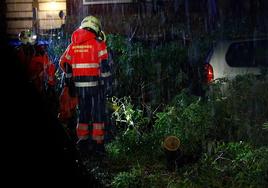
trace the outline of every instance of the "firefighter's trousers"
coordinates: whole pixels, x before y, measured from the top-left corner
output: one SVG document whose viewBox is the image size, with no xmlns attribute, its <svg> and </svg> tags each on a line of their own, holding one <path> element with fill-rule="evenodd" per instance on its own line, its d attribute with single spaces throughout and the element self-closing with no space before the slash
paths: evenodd
<svg viewBox="0 0 268 188">
<path fill-rule="evenodd" d="M 85 87 L 75 88 L 77 89 L 78 99 L 78 122 L 76 130 L 77 130 L 77 135 L 80 141 L 81 140 L 89 140 L 87 139 L 94 141 L 98 144 L 102 144 L 104 142 L 105 126 L 104 128 L 105 114 L 105 107 L 103 94 L 102 89 L 100 86 L 96 86 L 92 87 Z"/>
</svg>

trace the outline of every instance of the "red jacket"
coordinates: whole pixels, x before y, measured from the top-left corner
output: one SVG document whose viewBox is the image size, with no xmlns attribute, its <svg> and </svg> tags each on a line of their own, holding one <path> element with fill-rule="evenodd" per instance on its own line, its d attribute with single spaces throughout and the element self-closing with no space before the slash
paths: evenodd
<svg viewBox="0 0 268 188">
<path fill-rule="evenodd" d="M 58 117 L 62 122 L 66 123 L 68 120 L 70 118 L 74 116 L 76 107 L 78 103 L 78 101 L 77 97 L 71 97 L 69 94 L 69 88 L 65 86 L 62 91 L 60 95 L 59 102 L 60 105 Z"/>
<path fill-rule="evenodd" d="M 40 45 L 36 45 L 32 46 L 28 45 L 29 46 L 21 46 L 18 52 L 18 56 L 21 62 L 25 67 L 27 71 L 30 82 L 31 80 L 39 90 L 43 90 L 43 86 L 45 82 L 49 85 L 53 87 L 56 83 L 55 74 L 55 66 L 49 59 L 48 55 Z"/>
<path fill-rule="evenodd" d="M 44 56 L 33 56 L 29 65 L 29 73 L 31 78 L 34 79 L 41 76 L 41 79 L 44 81 L 42 82 L 47 82 L 48 85 L 54 86 L 56 81 L 55 78 L 55 66 L 49 59 L 47 54 L 42 55 Z"/>
<path fill-rule="evenodd" d="M 101 61 L 108 58 L 108 55 L 105 42 L 99 41 L 96 39 L 96 35 L 93 33 L 84 29 L 77 29 L 72 35 L 72 41 L 64 53 L 61 57 L 60 62 L 60 67 L 64 70 L 62 71 L 66 72 L 64 64 L 67 63 L 72 67 L 72 75 L 73 77 L 80 76 L 100 76 L 101 72 L 100 69 L 100 65 Z"/>
</svg>

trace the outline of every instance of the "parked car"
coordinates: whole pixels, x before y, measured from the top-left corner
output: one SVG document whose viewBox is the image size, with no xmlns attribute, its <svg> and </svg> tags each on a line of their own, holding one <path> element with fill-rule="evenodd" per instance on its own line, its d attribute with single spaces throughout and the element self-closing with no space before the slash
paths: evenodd
<svg viewBox="0 0 268 188">
<path fill-rule="evenodd" d="M 251 38 L 253 39 L 227 40 L 218 42 L 208 55 L 204 65 L 204 78 L 205 83 L 209 83 L 218 79 L 223 78 L 233 79 L 236 75 L 253 74 L 260 74 L 263 68 L 268 68 L 268 38 Z"/>
</svg>

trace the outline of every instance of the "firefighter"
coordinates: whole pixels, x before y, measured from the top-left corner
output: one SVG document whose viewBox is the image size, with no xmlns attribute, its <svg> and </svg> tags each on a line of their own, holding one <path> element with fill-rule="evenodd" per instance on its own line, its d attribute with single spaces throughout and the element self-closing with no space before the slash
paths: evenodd
<svg viewBox="0 0 268 188">
<path fill-rule="evenodd" d="M 35 89 L 41 94 L 43 94 L 48 91 L 49 95 L 50 94 L 54 91 L 55 83 L 56 85 L 55 72 L 55 66 L 50 60 L 45 50 L 44 45 L 38 44 L 36 38 L 37 40 L 37 36 L 30 30 L 27 30 L 20 32 L 18 37 L 21 42 L 21 44 L 18 49 L 18 57 L 24 68 L 27 73 L 27 77 L 28 77 L 30 83 L 32 83 Z"/>
<path fill-rule="evenodd" d="M 78 120 L 76 130 L 78 141 L 78 148 L 83 152 L 89 152 L 93 151 L 97 154 L 104 154 L 105 118 L 105 96 L 107 92 L 106 88 L 111 88 L 109 80 L 111 76 L 110 67 L 108 63 L 108 56 L 104 33 L 101 29 L 101 24 L 98 18 L 91 16 L 87 16 L 82 21 L 80 27 L 73 32 L 71 39 L 71 43 L 61 57 L 59 62 L 60 66 L 67 76 L 68 74 L 66 84 L 72 86 L 69 90 L 71 95 L 76 95 L 78 99 Z M 72 87 L 75 91 L 72 91 Z"/>
</svg>

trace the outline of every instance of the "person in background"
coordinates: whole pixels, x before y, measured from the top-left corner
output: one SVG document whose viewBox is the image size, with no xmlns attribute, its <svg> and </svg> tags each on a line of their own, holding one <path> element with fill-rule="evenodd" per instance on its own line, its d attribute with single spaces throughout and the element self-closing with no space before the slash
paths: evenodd
<svg viewBox="0 0 268 188">
<path fill-rule="evenodd" d="M 56 68 L 54 64 L 50 60 L 46 51 L 44 45 L 39 44 L 37 41 L 37 36 L 30 30 L 26 30 L 19 33 L 19 40 L 21 41 L 21 45 L 18 47 L 17 52 L 18 58 L 22 65 L 24 70 L 26 71 L 28 80 L 40 94 L 46 94 L 51 95 L 54 91 L 56 82 L 55 73 Z"/>
<path fill-rule="evenodd" d="M 87 16 L 82 21 L 80 27 L 73 32 L 70 45 L 67 48 L 63 55 L 61 56 L 59 64 L 66 76 L 66 85 L 69 87 L 70 95 L 76 94 L 78 101 L 78 121 L 76 129 L 78 140 L 77 144 L 82 153 L 89 153 L 93 151 L 97 154 L 104 154 L 105 118 L 105 96 L 108 92 L 109 88 L 111 88 L 109 80 L 111 76 L 110 67 L 108 63 L 108 57 L 107 48 L 105 40 L 105 35 L 101 28 L 101 24 L 98 18 L 91 16 Z M 71 88 L 75 88 L 73 92 Z M 71 87 L 73 83 L 74 87 Z"/>
<path fill-rule="evenodd" d="M 66 20 L 66 16 L 63 10 L 60 10 L 58 16 L 59 14 L 59 17 L 61 21 L 61 25 L 60 29 L 59 34 L 60 37 L 64 37 L 66 32 L 66 23 L 65 25 Z"/>
</svg>

